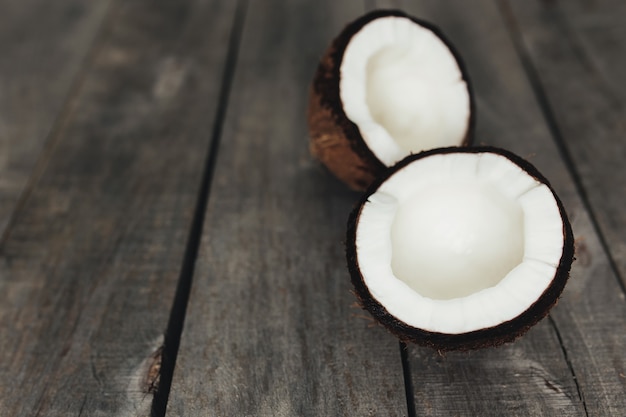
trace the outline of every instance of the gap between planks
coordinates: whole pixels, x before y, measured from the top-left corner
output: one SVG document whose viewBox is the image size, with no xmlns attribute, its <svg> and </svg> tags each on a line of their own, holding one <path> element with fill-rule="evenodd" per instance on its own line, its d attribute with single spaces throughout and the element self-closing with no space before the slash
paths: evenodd
<svg viewBox="0 0 626 417">
<path fill-rule="evenodd" d="M 159 385 L 153 397 L 151 413 L 152 417 L 164 417 L 166 413 L 168 400 L 170 391 L 190 294 L 196 261 L 201 239 L 205 214 L 209 197 L 225 117 L 234 76 L 244 23 L 248 0 L 238 0 L 237 6 L 229 39 L 228 53 L 226 59 L 218 101 L 214 124 L 197 200 L 181 267 L 181 271 L 165 334 L 162 352 L 162 361 L 160 371 Z"/>
<path fill-rule="evenodd" d="M 575 384 L 579 399 L 582 404 L 586 417 L 589 417 L 589 415 L 586 403 L 585 398 L 580 385 L 577 378 L 574 367 L 571 361 L 563 340 L 557 325 L 551 315 L 548 315 L 548 319 L 550 324 L 554 330 L 562 351 L 564 359 L 572 375 Z"/>
</svg>

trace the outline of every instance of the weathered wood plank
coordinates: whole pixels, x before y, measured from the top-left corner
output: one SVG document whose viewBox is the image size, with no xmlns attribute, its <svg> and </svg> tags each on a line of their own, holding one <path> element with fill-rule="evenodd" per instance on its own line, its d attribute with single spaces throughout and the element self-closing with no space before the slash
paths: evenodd
<svg viewBox="0 0 626 417">
<path fill-rule="evenodd" d="M 471 8 L 461 1 L 436 2 L 423 1 L 408 7 L 411 12 L 436 22 L 453 40 L 464 56 L 478 95 L 478 142 L 506 148 L 528 158 L 551 180 L 573 220 L 574 231 L 579 243 L 577 250 L 578 261 L 573 268 L 570 281 L 560 302 L 551 313 L 552 319 L 543 321 L 520 341 L 501 349 L 462 355 L 449 355 L 438 362 L 420 349 L 411 349 L 411 358 L 416 407 L 430 415 L 470 414 L 491 415 L 620 415 L 626 407 L 623 372 L 625 358 L 622 347 L 626 344 L 626 305 L 623 294 L 568 171 L 564 164 L 518 56 L 497 7 L 490 1 L 473 2 Z M 437 386 L 453 385 L 443 390 L 432 389 Z"/>
<path fill-rule="evenodd" d="M 626 2 L 603 0 L 590 2 L 501 2 L 508 13 L 512 24 L 518 32 L 536 76 L 534 87 L 544 95 L 545 105 L 549 106 L 555 129 L 576 170 L 577 176 L 586 194 L 599 227 L 606 241 L 606 248 L 611 254 L 622 281 L 626 286 L 626 214 L 624 210 L 626 189 L 626 86 L 623 80 L 626 68 Z"/>
<path fill-rule="evenodd" d="M 398 342 L 379 328 L 370 328 L 371 321 L 353 304 L 343 246 L 347 216 L 357 196 L 315 164 L 308 153 L 308 137 L 305 119 L 308 87 L 321 54 L 343 25 L 364 11 L 351 2 L 253 1 L 249 5 L 234 83 L 207 210 L 205 227 L 168 407 L 168 415 L 244 415 L 273 416 L 406 415 L 406 403 Z"/>
<path fill-rule="evenodd" d="M 3 0 L 0 4 L 0 43 L 2 50 L 0 57 L 0 237 L 4 231 L 17 202 L 26 184 L 64 102 L 70 94 L 72 83 L 76 80 L 84 61 L 105 16 L 110 0 L 95 1 L 65 0 L 58 1 L 34 0 L 13 1 Z"/>
<path fill-rule="evenodd" d="M 101 415 L 149 415 L 159 347 L 175 291 L 213 124 L 234 9 L 233 3 L 195 0 L 172 3 L 141 0 L 119 3 L 78 95 L 73 100 L 68 118 L 48 156 L 42 174 L 32 181 L 30 192 L 0 244 L 0 416 Z"/>
<path fill-rule="evenodd" d="M 518 47 L 526 58 L 534 88 L 540 98 L 564 153 L 569 157 L 594 213 L 595 218 L 616 266 L 613 273 L 605 274 L 610 268 L 606 265 L 593 228 L 587 223 L 585 233 L 579 233 L 578 255 L 594 272 L 572 298 L 577 304 L 576 308 L 559 310 L 555 317 L 559 324 L 572 320 L 577 324 L 561 331 L 584 394 L 590 415 L 622 415 L 626 407 L 626 355 L 625 351 L 626 315 L 623 281 L 626 270 L 626 218 L 623 213 L 626 170 L 623 164 L 626 148 L 624 129 L 626 118 L 624 89 L 618 80 L 626 63 L 623 19 L 626 15 L 626 5 L 622 2 L 602 1 L 568 6 L 531 4 L 523 6 L 500 2 L 502 12 L 507 18 L 512 35 L 518 40 Z M 615 270 L 622 276 L 622 288 L 612 282 L 607 286 L 601 278 L 606 274 L 616 279 Z M 598 256 L 601 264 L 595 264 Z"/>
<path fill-rule="evenodd" d="M 541 323 L 522 339 L 514 343 L 498 348 L 465 353 L 449 353 L 442 357 L 426 349 L 411 348 L 409 355 L 413 379 L 415 404 L 417 415 L 436 416 L 464 415 L 473 416 L 584 416 L 585 412 L 578 396 L 577 390 L 553 331 L 549 323 Z"/>
</svg>

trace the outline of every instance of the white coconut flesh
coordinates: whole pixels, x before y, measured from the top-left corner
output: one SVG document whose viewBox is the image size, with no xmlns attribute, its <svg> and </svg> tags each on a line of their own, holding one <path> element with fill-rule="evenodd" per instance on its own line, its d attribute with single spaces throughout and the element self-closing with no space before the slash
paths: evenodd
<svg viewBox="0 0 626 417">
<path fill-rule="evenodd" d="M 470 116 L 470 102 L 468 89 L 454 56 L 444 42 L 431 31 L 404 17 L 385 17 L 371 21 L 353 36 L 345 50 L 340 69 L 340 96 L 345 114 L 357 126 L 366 144 L 379 160 L 389 167 L 411 153 L 429 149 L 462 144 L 467 132 Z"/>
<path fill-rule="evenodd" d="M 414 161 L 393 174 L 368 199 L 361 209 L 356 232 L 356 252 L 359 269 L 372 296 L 392 315 L 408 325 L 428 331 L 451 334 L 458 334 L 492 327 L 517 317 L 537 301 L 554 279 L 564 246 L 563 222 L 556 200 L 551 190 L 504 156 L 492 153 L 454 153 L 430 155 Z"/>
</svg>

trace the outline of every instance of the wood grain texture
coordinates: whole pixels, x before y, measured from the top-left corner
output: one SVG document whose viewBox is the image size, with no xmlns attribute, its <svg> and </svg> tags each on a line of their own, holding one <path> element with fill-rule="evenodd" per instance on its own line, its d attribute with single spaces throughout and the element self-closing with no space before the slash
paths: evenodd
<svg viewBox="0 0 626 417">
<path fill-rule="evenodd" d="M 503 147 L 529 159 L 549 179 L 564 203 L 573 222 L 574 233 L 578 240 L 577 257 L 569 282 L 559 304 L 552 310 L 551 319 L 545 320 L 520 340 L 503 349 L 462 355 L 449 356 L 438 362 L 419 349 L 411 350 L 411 359 L 416 408 L 428 415 L 613 415 L 620 415 L 626 407 L 623 348 L 626 344 L 626 304 L 618 281 L 603 250 L 571 177 L 561 157 L 541 109 L 498 8 L 490 1 L 474 2 L 471 9 L 460 1 L 422 1 L 406 7 L 413 13 L 436 22 L 463 53 L 478 96 L 478 120 L 476 142 Z M 443 393 L 432 388 L 432 383 L 449 387 Z"/>
<path fill-rule="evenodd" d="M 413 379 L 416 414 L 427 416 L 569 416 L 584 416 L 585 412 L 579 399 L 577 391 L 553 330 L 548 322 L 542 322 L 516 342 L 502 347 L 464 353 L 453 352 L 440 356 L 427 349 L 410 348 L 409 357 Z"/>
<path fill-rule="evenodd" d="M 626 201 L 626 85 L 622 80 L 626 70 L 626 3 L 619 1 L 602 0 L 591 2 L 501 2 L 509 12 L 510 24 L 519 34 L 530 63 L 536 74 L 535 88 L 541 90 L 545 97 L 545 105 L 550 107 L 554 125 L 569 156 L 606 242 L 606 247 L 611 254 L 622 281 L 626 285 L 626 215 L 624 208 Z"/>
<path fill-rule="evenodd" d="M 0 43 L 2 50 L 0 57 L 0 237 L 3 234 L 22 192 L 26 185 L 56 120 L 59 116 L 64 103 L 71 94 L 73 84 L 78 84 L 79 75 L 89 50 L 104 19 L 110 1 L 104 0 L 86 2 L 78 0 L 63 0 L 51 2 L 44 0 L 1 0 L 0 5 Z"/>
<path fill-rule="evenodd" d="M 149 415 L 158 361 L 158 352 L 177 282 L 213 123 L 234 7 L 230 2 L 197 1 L 157 2 L 139 0 L 119 3 L 80 90 L 39 177 L 33 179 L 29 193 L 0 244 L 0 416 L 50 416 L 65 415 L 108 416 Z"/>
<path fill-rule="evenodd" d="M 347 2 L 252 1 L 249 5 L 234 82 L 206 214 L 206 222 L 168 407 L 168 415 L 203 416 L 276 416 L 407 415 L 399 343 L 353 305 L 343 246 L 347 218 L 356 196 L 313 161 L 308 152 L 308 137 L 305 117 L 308 89 L 319 57 L 344 24 L 364 11 Z"/>
<path fill-rule="evenodd" d="M 584 232 L 579 233 L 579 259 L 594 272 L 575 293 L 576 309 L 558 311 L 566 317 L 555 314 L 555 320 L 574 320 L 578 325 L 561 334 L 570 352 L 571 360 L 586 398 L 586 404 L 590 415 L 623 415 L 626 408 L 626 352 L 626 315 L 624 287 L 626 218 L 623 213 L 626 171 L 623 161 L 626 156 L 624 90 L 618 79 L 626 65 L 623 18 L 626 14 L 626 5 L 622 2 L 601 1 L 576 4 L 530 5 L 521 8 L 501 1 L 502 14 L 507 17 L 512 36 L 519 38 L 518 46 L 530 62 L 530 71 L 535 73 L 534 87 L 549 112 L 554 131 L 571 163 L 594 214 L 606 247 L 611 254 L 616 266 L 594 264 L 600 251 L 595 228 L 584 222 Z M 623 285 L 605 285 L 601 278 L 609 268 L 621 276 Z"/>
</svg>

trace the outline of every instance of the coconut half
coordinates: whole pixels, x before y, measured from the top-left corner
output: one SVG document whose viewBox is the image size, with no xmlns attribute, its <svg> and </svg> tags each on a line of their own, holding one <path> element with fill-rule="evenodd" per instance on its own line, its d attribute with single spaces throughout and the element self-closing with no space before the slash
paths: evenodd
<svg viewBox="0 0 626 417">
<path fill-rule="evenodd" d="M 312 154 L 325 164 L 336 176 L 354 189 L 362 190 L 387 168 L 410 154 L 438 147 L 466 145 L 470 143 L 474 124 L 474 105 L 468 77 L 459 55 L 437 27 L 398 11 L 383 10 L 370 13 L 349 24 L 333 42 L 320 62 L 312 84 L 308 117 L 311 140 L 310 146 Z"/>
<path fill-rule="evenodd" d="M 371 186 L 350 216 L 347 237 L 347 258 L 353 284 L 362 306 L 401 339 L 441 350 L 471 349 L 502 344 L 518 337 L 545 316 L 558 299 L 568 278 L 574 252 L 573 234 L 563 206 L 546 179 L 529 163 L 507 151 L 488 147 L 461 148 L 453 147 L 433 150 L 410 156 L 393 167 Z"/>
</svg>

